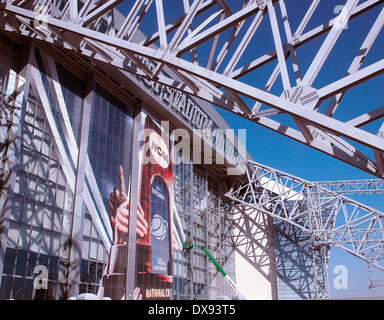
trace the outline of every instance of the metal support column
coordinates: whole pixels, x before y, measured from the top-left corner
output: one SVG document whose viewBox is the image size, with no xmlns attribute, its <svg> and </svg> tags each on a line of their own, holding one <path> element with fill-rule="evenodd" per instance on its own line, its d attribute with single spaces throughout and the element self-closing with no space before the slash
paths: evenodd
<svg viewBox="0 0 384 320">
<path fill-rule="evenodd" d="M 323 213 L 321 205 L 321 192 L 319 189 L 311 190 L 311 187 L 307 187 L 307 191 L 310 195 L 308 198 L 309 224 L 310 232 L 310 245 L 309 250 L 312 256 L 313 277 L 314 283 L 314 291 L 316 299 L 325 299 L 329 298 L 328 275 L 328 264 L 329 246 L 322 243 L 318 243 L 317 238 L 314 232 L 316 230 L 322 225 L 322 215 Z"/>
<path fill-rule="evenodd" d="M 367 267 L 368 279 L 368 283 L 369 295 L 373 297 L 378 295 L 377 294 L 376 281 L 375 277 L 374 268 L 372 264 L 368 262 L 366 263 Z"/>
<path fill-rule="evenodd" d="M 82 252 L 83 231 L 85 212 L 84 194 L 85 184 L 86 161 L 87 155 L 90 122 L 91 114 L 93 87 L 93 83 L 92 78 L 89 78 L 85 86 L 85 92 L 82 107 L 81 128 L 79 142 L 79 149 L 77 165 L 77 176 L 75 188 L 74 199 L 72 224 L 71 237 L 71 246 L 69 258 L 69 267 L 67 287 L 67 297 L 76 296 L 79 294 L 81 260 Z"/>
<path fill-rule="evenodd" d="M 129 214 L 129 231 L 127 245 L 127 262 L 126 285 L 126 300 L 134 300 L 134 293 L 136 282 L 136 233 L 137 215 L 138 195 L 140 180 L 140 165 L 139 152 L 132 152 L 131 161 L 131 175 L 129 192 L 128 196 L 130 205 Z M 141 146 L 142 122 L 143 114 L 140 107 L 136 108 L 136 109 L 133 127 L 132 150 L 140 150 Z"/>
<path fill-rule="evenodd" d="M 384 280 L 378 280 L 376 277 L 374 262 L 378 262 L 373 260 L 370 262 L 368 261 L 366 265 L 367 265 L 368 279 L 368 283 L 369 295 L 372 297 L 380 296 L 380 292 L 381 293 L 382 295 L 383 291 L 379 292 L 379 288 L 383 288 L 384 286 Z"/>
</svg>

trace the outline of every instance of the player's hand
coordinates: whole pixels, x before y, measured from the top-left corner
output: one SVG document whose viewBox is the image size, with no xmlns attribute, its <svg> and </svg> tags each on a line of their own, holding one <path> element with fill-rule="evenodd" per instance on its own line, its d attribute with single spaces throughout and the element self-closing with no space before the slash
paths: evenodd
<svg viewBox="0 0 384 320">
<path fill-rule="evenodd" d="M 108 207 L 112 228 L 114 231 L 114 243 L 119 244 L 124 243 L 129 229 L 129 203 L 127 199 L 126 192 L 124 173 L 122 166 L 120 164 L 119 169 L 120 191 L 116 186 L 112 192 L 111 192 L 109 201 L 108 202 Z M 137 223 L 136 232 L 141 238 L 148 234 L 148 229 L 149 227 L 144 215 L 144 212 L 140 204 L 138 204 L 137 209 Z"/>
<path fill-rule="evenodd" d="M 120 235 L 115 239 L 115 243 L 120 243 L 124 242 L 124 237 L 128 234 L 129 226 L 129 201 L 126 201 L 118 208 L 115 221 L 116 221 L 116 225 L 115 234 Z M 149 226 L 144 216 L 143 210 L 140 204 L 138 204 L 137 209 L 137 219 L 136 232 L 141 238 L 148 234 Z"/>
<path fill-rule="evenodd" d="M 115 232 L 116 226 L 116 216 L 118 208 L 125 202 L 127 201 L 125 182 L 124 176 L 124 172 L 122 167 L 120 164 L 119 169 L 120 191 L 117 186 L 114 189 L 110 194 L 110 197 L 108 201 L 108 210 L 110 218 L 112 228 Z M 115 239 L 117 235 L 114 234 Z"/>
</svg>

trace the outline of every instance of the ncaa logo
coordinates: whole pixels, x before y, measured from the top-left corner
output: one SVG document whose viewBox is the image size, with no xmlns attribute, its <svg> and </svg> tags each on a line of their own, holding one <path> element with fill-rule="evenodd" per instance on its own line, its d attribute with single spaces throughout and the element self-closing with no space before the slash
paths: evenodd
<svg viewBox="0 0 384 320">
<path fill-rule="evenodd" d="M 168 148 L 165 142 L 161 136 L 156 132 L 152 131 L 149 136 L 149 140 L 151 153 L 155 161 L 163 168 L 168 168 L 170 160 L 170 158 Z"/>
<path fill-rule="evenodd" d="M 151 219 L 150 231 L 153 236 L 157 239 L 159 240 L 163 240 L 165 237 L 167 233 L 168 229 L 168 224 L 160 215 L 156 214 Z"/>
</svg>

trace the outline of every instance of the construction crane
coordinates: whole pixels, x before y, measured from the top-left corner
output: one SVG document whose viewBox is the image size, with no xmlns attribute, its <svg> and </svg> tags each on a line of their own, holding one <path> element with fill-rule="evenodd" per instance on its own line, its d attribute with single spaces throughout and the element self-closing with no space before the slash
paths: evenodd
<svg viewBox="0 0 384 320">
<path fill-rule="evenodd" d="M 245 297 L 240 291 L 236 284 L 230 276 L 226 273 L 222 267 L 209 251 L 206 247 L 199 245 L 193 244 L 190 240 L 186 240 L 184 244 L 183 245 L 183 251 L 189 252 L 194 247 L 199 249 L 203 251 L 211 261 L 219 272 L 221 273 L 224 278 L 231 287 L 237 293 L 240 298 Z"/>
</svg>

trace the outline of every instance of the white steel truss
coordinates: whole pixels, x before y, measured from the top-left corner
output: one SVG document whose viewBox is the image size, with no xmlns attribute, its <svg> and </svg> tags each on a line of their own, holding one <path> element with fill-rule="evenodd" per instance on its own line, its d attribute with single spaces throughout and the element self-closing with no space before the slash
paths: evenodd
<svg viewBox="0 0 384 320">
<path fill-rule="evenodd" d="M 368 287 L 370 296 L 374 297 L 379 295 L 379 292 L 378 292 L 380 288 L 384 287 L 384 280 L 377 280 L 376 277 L 375 273 L 375 269 L 372 264 L 373 263 L 367 263 L 368 284 Z"/>
<path fill-rule="evenodd" d="M 320 0 L 302 3 L 308 8 L 295 31 L 288 14 L 292 0 L 246 0 L 242 1 L 216 0 L 185 0 L 180 2 L 161 0 L 138 0 L 134 1 L 112 0 L 89 0 L 77 1 L 37 0 L 33 1 L 13 0 L 2 0 L 0 6 L 2 29 L 73 51 L 91 59 L 164 84 L 205 100 L 272 130 L 381 178 L 384 178 L 384 143 L 380 132 L 373 132 L 363 126 L 383 117 L 384 111 L 383 106 L 369 106 L 361 114 L 352 116 L 347 120 L 338 120 L 335 114 L 347 90 L 383 73 L 384 58 L 365 67 L 363 63 L 380 32 L 384 22 L 384 9 L 382 0 L 346 0 L 341 14 L 308 31 L 311 19 L 318 11 Z M 319 87 L 314 87 L 314 83 L 340 37 L 348 20 L 358 19 L 369 10 L 377 10 L 378 14 L 356 55 L 345 69 L 346 76 Z M 258 29 L 264 22 L 269 24 L 275 49 L 258 56 L 253 54 L 252 45 L 258 38 Z M 302 68 L 297 57 L 297 49 L 324 35 L 325 39 L 306 70 Z M 265 86 L 259 88 L 250 80 L 255 72 L 268 63 L 276 63 L 275 68 Z M 125 21 L 115 22 L 113 11 L 116 6 L 127 9 Z M 149 70 L 138 57 L 147 57 L 157 64 L 154 70 Z M 135 42 L 134 34 L 139 29 L 148 33 L 145 41 Z M 173 70 L 182 80 L 176 80 L 161 72 L 165 66 Z M 276 94 L 272 89 L 280 77 L 283 90 Z M 319 106 L 330 101 L 324 110 Z M 166 21 L 172 15 L 172 22 Z"/>
<path fill-rule="evenodd" d="M 40 41 L 57 48 L 79 54 L 92 64 L 105 65 L 149 79 L 202 99 L 251 121 L 356 167 L 380 178 L 384 178 L 384 154 L 383 126 L 376 133 L 365 126 L 384 117 L 384 106 L 367 106 L 363 112 L 339 119 L 335 112 L 342 107 L 342 100 L 347 90 L 382 74 L 384 69 L 384 57 L 368 65 L 362 65 L 384 25 L 384 9 L 382 0 L 345 0 L 343 9 L 340 14 L 311 29 L 309 24 L 320 8 L 320 0 L 302 3 L 308 8 L 295 31 L 288 14 L 292 0 L 185 0 L 181 1 L 149 0 L 124 1 L 120 0 L 0 0 L 0 21 L 2 30 Z M 252 162 L 249 167 L 249 181 L 228 194 L 238 207 L 234 222 L 240 231 L 233 240 L 254 262 L 269 277 L 273 270 L 264 253 L 257 254 L 251 248 L 262 247 L 269 253 L 274 243 L 258 241 L 256 225 L 268 233 L 267 220 L 273 218 L 284 222 L 285 229 L 291 226 L 309 235 L 308 249 L 312 252 L 316 297 L 328 296 L 326 273 L 330 245 L 335 245 L 382 269 L 383 232 L 382 213 L 312 183 Z M 346 23 L 353 19 L 359 20 L 367 11 L 376 11 L 377 15 L 353 59 L 347 64 L 344 77 L 316 87 L 316 79 L 343 32 Z M 270 26 L 274 49 L 266 49 L 261 55 L 253 53 L 252 45 L 258 38 L 258 30 L 264 22 Z M 322 44 L 307 68 L 303 68 L 297 56 L 297 50 L 323 37 Z M 260 87 L 253 82 L 254 73 L 271 63 L 275 66 L 266 83 Z M 123 21 L 115 20 L 114 10 L 116 6 L 125 6 L 127 13 Z M 134 35 L 139 29 L 146 33 L 146 40 L 136 42 Z M 179 76 L 177 81 L 163 72 L 165 66 Z M 157 64 L 150 70 L 142 61 L 143 56 Z M 167 21 L 168 12 L 172 12 L 172 22 Z M 277 94 L 275 89 L 279 84 L 282 88 Z"/>
<path fill-rule="evenodd" d="M 384 193 L 384 180 L 380 179 L 366 179 L 362 180 L 351 180 L 329 181 L 321 181 L 315 182 L 317 185 L 342 195 L 372 194 L 380 194 Z M 369 294 L 374 297 L 378 295 L 378 289 L 384 286 L 384 281 L 376 279 L 375 267 L 372 264 L 373 261 L 369 260 L 366 262 L 367 268 Z M 344 242 L 349 241 L 352 239 L 362 239 L 365 235 L 365 230 L 360 230 L 349 233 L 341 231 L 337 235 L 336 241 Z M 371 237 L 372 241 L 380 242 L 379 241 L 380 236 L 375 231 L 368 233 L 368 237 Z"/>
<path fill-rule="evenodd" d="M 363 179 L 361 180 L 349 180 L 327 181 L 320 181 L 314 182 L 321 187 L 340 194 L 345 195 L 368 194 L 380 194 L 384 193 L 384 180 L 380 179 Z"/>
<path fill-rule="evenodd" d="M 330 246 L 336 246 L 384 271 L 383 257 L 384 249 L 384 214 L 379 211 L 308 181 L 249 160 L 247 170 L 248 183 L 241 182 L 235 183 L 226 195 L 238 206 L 244 206 L 246 210 L 241 218 L 242 225 L 250 225 L 248 229 L 240 229 L 242 233 L 235 242 L 240 242 L 248 251 L 255 239 L 252 229 L 260 224 L 260 215 L 264 215 L 283 222 L 283 225 L 291 225 L 294 229 L 306 234 L 308 238 L 308 244 L 305 245 L 312 258 L 312 273 L 314 280 L 314 287 L 316 298 L 329 298 L 327 272 L 330 250 Z"/>
</svg>

